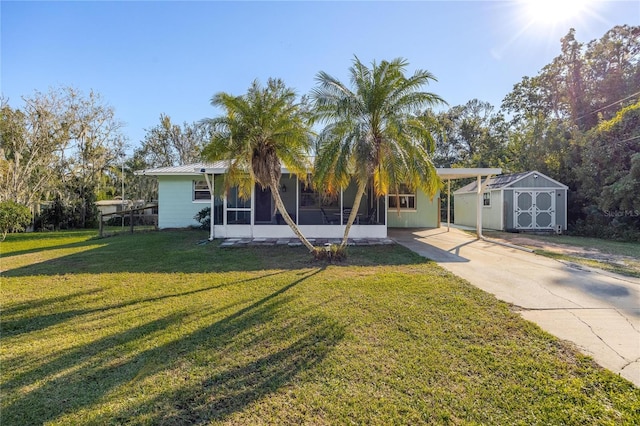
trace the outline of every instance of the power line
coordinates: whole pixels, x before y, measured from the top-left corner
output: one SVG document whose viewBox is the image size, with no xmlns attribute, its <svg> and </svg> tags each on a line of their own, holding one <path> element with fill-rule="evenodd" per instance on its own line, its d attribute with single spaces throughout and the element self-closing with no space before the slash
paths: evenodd
<svg viewBox="0 0 640 426">
<path fill-rule="evenodd" d="M 617 104 L 634 97 L 635 96 L 640 95 L 640 91 L 638 91 L 626 97 L 616 101 L 599 109 L 585 114 L 577 118 L 576 117 L 576 121 L 581 119 L 592 114 L 594 114 L 612 106 Z"/>
</svg>

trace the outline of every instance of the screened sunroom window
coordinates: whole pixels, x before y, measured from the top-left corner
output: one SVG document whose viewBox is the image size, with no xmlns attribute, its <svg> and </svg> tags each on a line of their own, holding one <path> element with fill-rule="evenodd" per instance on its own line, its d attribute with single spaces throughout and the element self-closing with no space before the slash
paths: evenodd
<svg viewBox="0 0 640 426">
<path fill-rule="evenodd" d="M 238 196 L 238 187 L 231 187 L 227 194 L 227 224 L 251 224 L 251 197 L 244 199 Z"/>
</svg>

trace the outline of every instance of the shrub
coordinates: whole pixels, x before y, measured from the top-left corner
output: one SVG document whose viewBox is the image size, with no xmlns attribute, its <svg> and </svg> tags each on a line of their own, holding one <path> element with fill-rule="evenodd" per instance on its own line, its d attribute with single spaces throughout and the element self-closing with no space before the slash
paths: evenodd
<svg viewBox="0 0 640 426">
<path fill-rule="evenodd" d="M 5 201 L 0 204 L 0 227 L 1 241 L 4 241 L 8 232 L 19 232 L 25 230 L 27 226 L 31 223 L 32 215 L 29 208 L 23 205 L 10 201 Z"/>
<path fill-rule="evenodd" d="M 331 244 L 324 247 L 316 247 L 313 253 L 315 259 L 332 263 L 333 262 L 339 262 L 345 260 L 347 257 L 347 252 L 346 247 L 342 247 L 336 244 Z"/>
<path fill-rule="evenodd" d="M 211 208 L 209 207 L 205 207 L 207 208 L 204 208 L 195 215 L 194 218 L 196 220 L 201 224 L 201 228 L 204 229 L 208 230 L 210 228 L 211 212 Z"/>
</svg>

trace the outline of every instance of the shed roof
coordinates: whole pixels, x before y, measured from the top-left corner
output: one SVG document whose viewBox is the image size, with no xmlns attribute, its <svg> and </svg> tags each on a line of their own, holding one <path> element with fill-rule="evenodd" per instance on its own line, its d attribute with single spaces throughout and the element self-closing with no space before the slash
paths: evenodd
<svg viewBox="0 0 640 426">
<path fill-rule="evenodd" d="M 537 174 L 544 177 L 549 180 L 558 184 L 564 188 L 567 186 L 537 171 L 529 171 L 527 172 L 523 172 L 491 177 L 486 185 L 486 190 L 494 190 L 508 187 L 532 174 Z M 477 181 L 473 181 L 467 185 L 455 191 L 454 194 L 460 193 L 473 193 L 477 192 Z"/>
</svg>

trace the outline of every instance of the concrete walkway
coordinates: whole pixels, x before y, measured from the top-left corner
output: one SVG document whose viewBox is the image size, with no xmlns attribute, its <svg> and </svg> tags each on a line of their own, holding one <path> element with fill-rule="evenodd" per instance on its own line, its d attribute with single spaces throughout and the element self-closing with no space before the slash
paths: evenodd
<svg viewBox="0 0 640 426">
<path fill-rule="evenodd" d="M 581 352 L 591 357 L 602 366 L 624 377 L 640 387 L 640 279 L 622 276 L 563 262 L 478 239 L 458 229 L 438 228 L 423 230 L 389 229 L 389 237 L 423 256 L 433 260 L 446 269 L 502 300 L 518 307 L 522 316 L 559 338 L 573 342 Z"/>
</svg>

